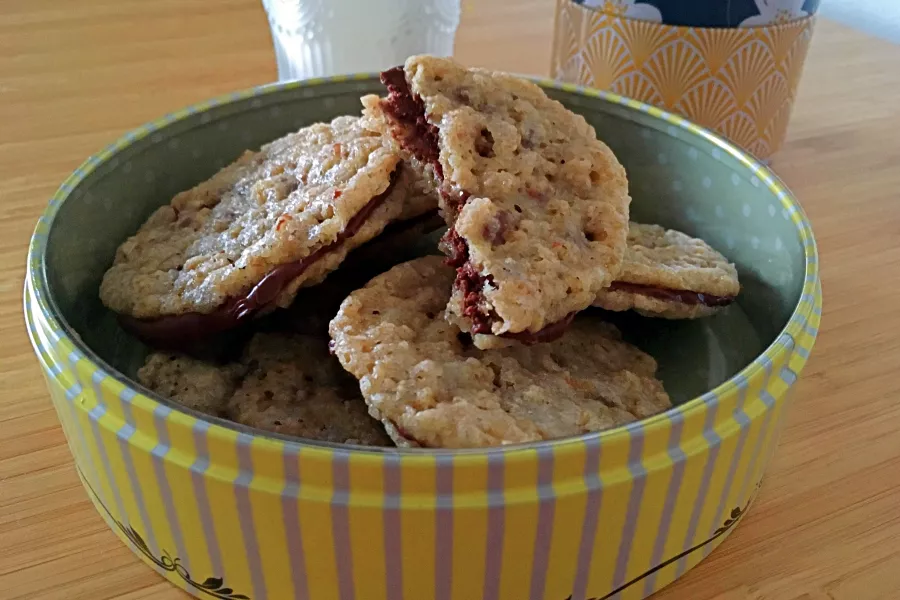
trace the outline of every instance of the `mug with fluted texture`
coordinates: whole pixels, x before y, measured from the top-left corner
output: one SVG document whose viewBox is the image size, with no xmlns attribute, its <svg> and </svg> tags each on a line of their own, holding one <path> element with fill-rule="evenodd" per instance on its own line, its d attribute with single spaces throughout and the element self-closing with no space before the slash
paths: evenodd
<svg viewBox="0 0 900 600">
<path fill-rule="evenodd" d="M 558 80 L 610 91 L 648 103 L 691 120 L 724 136 L 762 160 L 768 159 L 783 145 L 794 100 L 812 35 L 815 15 L 753 27 L 718 27 L 676 26 L 591 8 L 573 0 L 557 0 L 551 68 L 552 76 Z"/>
<path fill-rule="evenodd" d="M 271 31 L 280 81 L 323 77 L 354 72 L 377 72 L 403 63 L 408 56 L 424 53 L 447 57 L 453 53 L 454 39 L 460 16 L 460 0 L 263 0 Z"/>
</svg>

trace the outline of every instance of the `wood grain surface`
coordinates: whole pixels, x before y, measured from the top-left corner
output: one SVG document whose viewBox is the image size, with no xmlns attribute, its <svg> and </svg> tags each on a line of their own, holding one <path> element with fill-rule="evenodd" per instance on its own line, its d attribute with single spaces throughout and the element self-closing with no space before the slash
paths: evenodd
<svg viewBox="0 0 900 600">
<path fill-rule="evenodd" d="M 820 247 L 825 304 L 822 334 L 803 376 L 782 440 L 757 502 L 735 534 L 689 575 L 655 596 L 658 600 L 755 599 L 790 600 L 891 600 L 900 598 L 900 379 L 892 371 L 900 367 L 900 313 L 896 310 L 900 289 L 900 48 L 823 20 L 817 28 L 785 148 L 774 158 L 774 167 L 796 193 L 811 217 Z M 107 528 L 83 492 L 24 330 L 21 301 L 26 245 L 33 225 L 56 186 L 85 158 L 130 128 L 194 101 L 275 79 L 275 68 L 265 16 L 258 0 L 3 0 L 0 9 L 0 332 L 0 597 L 8 599 L 182 599 L 186 597 L 138 561 Z M 466 62 L 518 72 L 548 73 L 553 3 L 549 0 L 470 0 L 457 39 L 458 56 Z"/>
</svg>

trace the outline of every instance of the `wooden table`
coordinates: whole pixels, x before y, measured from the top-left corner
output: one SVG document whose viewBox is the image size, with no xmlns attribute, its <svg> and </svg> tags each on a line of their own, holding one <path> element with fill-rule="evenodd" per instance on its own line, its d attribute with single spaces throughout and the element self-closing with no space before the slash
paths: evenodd
<svg viewBox="0 0 900 600">
<path fill-rule="evenodd" d="M 753 510 L 729 540 L 696 569 L 657 596 L 661 600 L 684 599 L 859 600 L 900 598 L 900 379 L 888 371 L 900 366 L 900 313 L 892 308 L 900 294 L 900 48 L 825 21 L 818 25 L 785 150 L 776 157 L 774 166 L 796 192 L 812 219 L 822 253 L 825 311 L 821 336 L 805 373 L 778 451 Z M 5 599 L 187 598 L 138 561 L 97 516 L 79 482 L 23 327 L 21 295 L 27 241 L 34 223 L 56 186 L 86 157 L 129 129 L 185 104 L 275 79 L 274 61 L 264 14 L 257 0 L 23 0 L 0 3 L 0 330 L 6 340 L 0 347 L 0 592 Z M 470 0 L 457 40 L 458 55 L 466 62 L 521 72 L 548 72 L 553 3 L 549 0 Z"/>
</svg>

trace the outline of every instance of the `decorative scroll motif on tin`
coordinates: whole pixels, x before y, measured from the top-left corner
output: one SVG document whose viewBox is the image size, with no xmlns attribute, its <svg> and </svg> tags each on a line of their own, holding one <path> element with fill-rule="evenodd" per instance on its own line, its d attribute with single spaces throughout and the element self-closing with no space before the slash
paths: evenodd
<svg viewBox="0 0 900 600">
<path fill-rule="evenodd" d="M 131 526 L 127 526 L 115 518 L 94 490 L 83 473 L 79 469 L 79 473 L 82 479 L 99 505 L 103 508 L 109 518 L 137 550 L 161 570 L 175 573 L 186 583 L 198 591 L 202 595 L 221 600 L 251 600 L 249 596 L 235 592 L 230 588 L 225 586 L 222 578 L 216 577 L 207 577 L 202 583 L 192 579 L 190 574 L 182 564 L 179 557 L 172 557 L 167 550 L 162 550 L 159 557 L 155 556 L 139 533 Z"/>
<path fill-rule="evenodd" d="M 708 539 L 674 556 L 659 564 L 624 584 L 611 592 L 601 597 L 593 597 L 585 599 L 587 600 L 607 600 L 616 596 L 626 589 L 643 580 L 652 574 L 708 545 L 726 533 L 738 523 L 746 512 L 760 486 L 757 482 L 756 489 L 743 507 L 736 507 L 732 509 L 729 516 L 720 528 L 715 530 L 714 534 Z M 571 595 L 564 600 L 573 600 Z"/>
</svg>

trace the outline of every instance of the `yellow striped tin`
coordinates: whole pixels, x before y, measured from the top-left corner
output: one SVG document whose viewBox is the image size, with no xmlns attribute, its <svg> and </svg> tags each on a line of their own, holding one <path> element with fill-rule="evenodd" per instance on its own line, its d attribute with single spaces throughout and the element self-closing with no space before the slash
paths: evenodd
<svg viewBox="0 0 900 600">
<path fill-rule="evenodd" d="M 62 185 L 39 221 L 31 243 L 25 294 L 25 319 L 55 407 L 86 491 L 112 529 L 140 558 L 174 584 L 198 597 L 227 599 L 394 600 L 549 600 L 646 597 L 689 570 L 726 538 L 750 507 L 775 446 L 793 386 L 812 348 L 822 311 L 816 247 L 808 222 L 797 202 L 770 171 L 730 144 L 679 117 L 613 94 L 543 82 L 550 93 L 586 116 L 613 144 L 632 176 L 636 210 L 706 236 L 736 259 L 746 282 L 742 305 L 762 337 L 759 355 L 727 372 L 713 388 L 688 395 L 669 412 L 625 427 L 573 439 L 478 451 L 385 450 L 313 443 L 267 434 L 192 413 L 148 392 L 123 375 L 142 350 L 119 333 L 96 299 L 96 286 L 117 245 L 155 207 L 241 151 L 309 121 L 355 110 L 359 94 L 379 89 L 373 76 L 358 76 L 258 88 L 180 111 L 131 133 L 87 161 Z M 679 165 L 680 190 L 668 168 Z"/>
</svg>

